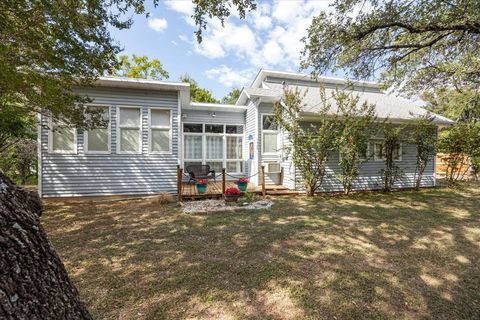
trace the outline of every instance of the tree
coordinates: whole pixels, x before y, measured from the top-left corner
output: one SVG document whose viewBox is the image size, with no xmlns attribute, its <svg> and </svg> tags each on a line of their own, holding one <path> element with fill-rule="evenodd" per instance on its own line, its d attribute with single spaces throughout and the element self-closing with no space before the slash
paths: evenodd
<svg viewBox="0 0 480 320">
<path fill-rule="evenodd" d="M 473 169 L 477 168 L 478 163 L 474 161 L 480 157 L 480 123 L 464 122 L 460 122 L 449 129 L 441 132 L 438 143 L 438 147 L 439 151 L 445 153 L 443 159 L 446 163 L 446 180 L 450 185 L 454 185 L 459 179 L 463 179 L 468 170 L 470 165 L 470 161 L 473 161 Z M 473 173 L 477 175 L 478 171 Z"/>
<path fill-rule="evenodd" d="M 436 126 L 433 124 L 434 116 L 430 114 L 426 114 L 426 115 L 418 117 L 413 121 L 410 133 L 410 142 L 416 146 L 416 159 L 415 182 L 415 189 L 419 190 L 424 172 L 428 163 L 435 157 L 435 150 L 437 130 Z"/>
<path fill-rule="evenodd" d="M 65 268 L 48 239 L 39 219 L 42 212 L 41 202 L 37 194 L 18 187 L 0 171 L 0 227 L 1 231 L 0 240 L 0 264 L 2 268 L 0 272 L 0 291 L 2 295 L 0 302 L 0 319 L 92 319 L 80 298 L 78 292 L 68 276 Z"/>
<path fill-rule="evenodd" d="M 321 109 L 317 115 L 315 124 L 306 125 L 299 116 L 303 105 L 302 100 L 304 96 L 298 89 L 293 90 L 285 86 L 283 97 L 281 101 L 275 104 L 274 108 L 276 121 L 281 127 L 283 131 L 287 134 L 291 144 L 285 148 L 286 153 L 290 155 L 295 166 L 301 173 L 307 195 L 312 196 L 321 186 L 325 177 L 328 155 L 335 150 L 337 134 L 339 127 L 337 117 L 330 114 L 331 106 L 326 97 L 324 88 L 321 89 L 320 100 Z"/>
<path fill-rule="evenodd" d="M 427 103 L 426 108 L 431 111 L 457 121 L 465 122 L 474 121 L 480 121 L 480 92 L 476 89 L 457 87 L 456 89 L 448 88 L 436 88 L 430 91 L 424 92 L 422 95 L 422 99 Z"/>
<path fill-rule="evenodd" d="M 0 154 L 13 145 L 20 139 L 25 138 L 35 138 L 36 134 L 36 122 L 34 116 L 28 113 L 26 114 L 16 105 L 4 103 L 0 109 Z"/>
<path fill-rule="evenodd" d="M 110 33 L 111 28 L 126 29 L 132 25 L 131 13 L 146 14 L 144 0 L 80 1 L 59 2 L 55 1 L 21 1 L 6 0 L 0 2 L 0 68 L 0 111 L 7 104 L 15 105 L 24 115 L 33 112 L 43 112 L 80 129 L 96 124 L 85 122 L 85 112 L 84 108 L 74 106 L 85 104 L 89 99 L 73 93 L 72 88 L 78 85 L 90 85 L 100 76 L 118 67 L 117 55 L 121 50 L 120 45 L 114 41 Z M 245 16 L 245 12 L 255 9 L 253 1 L 246 0 L 195 1 L 194 19 L 198 25 L 197 38 L 201 40 L 202 31 L 206 28 L 207 18 L 217 17 L 222 20 L 229 16 L 232 10 L 238 11 L 241 18 Z M 154 5 L 158 5 L 158 0 L 152 0 Z"/>
<path fill-rule="evenodd" d="M 403 177 L 403 170 L 394 162 L 397 158 L 401 157 L 401 150 L 400 146 L 402 139 L 402 132 L 404 129 L 403 127 L 395 126 L 389 122 L 385 121 L 383 127 L 384 140 L 382 146 L 381 155 L 385 160 L 385 168 L 380 171 L 383 178 L 384 186 L 384 191 L 391 191 L 396 181 Z"/>
<path fill-rule="evenodd" d="M 380 75 L 380 79 L 388 86 L 392 85 L 399 89 L 414 93 L 431 87 L 452 87 L 460 85 L 475 88 L 480 84 L 480 57 L 478 53 L 478 44 L 480 40 L 480 13 L 477 0 L 412 0 L 371 1 L 357 0 L 335 0 L 332 13 L 322 13 L 314 18 L 307 32 L 303 54 L 302 68 L 312 67 L 315 74 L 343 69 L 355 77 L 365 79 Z"/>
<path fill-rule="evenodd" d="M 238 99 L 240 95 L 241 91 L 241 89 L 239 88 L 233 88 L 226 96 L 222 98 L 222 103 L 227 104 L 234 104 Z"/>
<path fill-rule="evenodd" d="M 180 77 L 180 81 L 190 84 L 190 88 L 191 100 L 196 102 L 217 103 L 218 101 L 219 100 L 215 99 L 211 91 L 199 87 L 197 81 L 192 78 L 187 74 L 185 74 Z"/>
<path fill-rule="evenodd" d="M 148 56 L 138 56 L 134 54 L 130 58 L 125 55 L 120 56 L 120 61 L 119 65 L 114 67 L 114 68 L 111 72 L 112 75 L 131 78 L 151 79 L 158 80 L 166 79 L 169 77 L 169 73 L 164 69 L 159 59 L 155 59 L 149 60 Z"/>
<path fill-rule="evenodd" d="M 345 194 L 349 194 L 352 189 L 354 180 L 359 175 L 360 165 L 369 159 L 367 154 L 369 139 L 376 130 L 376 124 L 375 105 L 366 103 L 359 104 L 360 97 L 344 91 L 335 91 L 334 98 L 341 116 L 340 135 L 338 141 L 340 160 L 340 166 L 342 170 L 342 183 Z"/>
</svg>

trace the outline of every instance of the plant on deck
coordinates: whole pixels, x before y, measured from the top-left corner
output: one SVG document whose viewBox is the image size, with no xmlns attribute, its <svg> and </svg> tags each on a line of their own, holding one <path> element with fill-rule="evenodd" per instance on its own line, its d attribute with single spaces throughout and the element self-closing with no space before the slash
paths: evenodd
<svg viewBox="0 0 480 320">
<path fill-rule="evenodd" d="M 206 179 L 201 179 L 197 181 L 196 184 L 199 185 L 206 185 L 208 184 L 208 180 Z"/>
</svg>

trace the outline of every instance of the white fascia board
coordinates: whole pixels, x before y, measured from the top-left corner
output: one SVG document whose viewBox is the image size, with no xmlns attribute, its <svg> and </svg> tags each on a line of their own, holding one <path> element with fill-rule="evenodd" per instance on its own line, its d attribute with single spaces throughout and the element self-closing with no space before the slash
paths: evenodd
<svg viewBox="0 0 480 320">
<path fill-rule="evenodd" d="M 190 84 L 181 82 L 174 82 L 154 80 L 140 79 L 127 78 L 115 77 L 100 77 L 93 85 L 105 87 L 126 88 L 158 90 L 190 91 Z"/>
<path fill-rule="evenodd" d="M 195 110 L 208 111 L 229 112 L 244 112 L 247 110 L 247 106 L 241 105 L 219 104 L 208 103 L 190 102 L 191 103 L 183 107 L 184 110 Z"/>
</svg>

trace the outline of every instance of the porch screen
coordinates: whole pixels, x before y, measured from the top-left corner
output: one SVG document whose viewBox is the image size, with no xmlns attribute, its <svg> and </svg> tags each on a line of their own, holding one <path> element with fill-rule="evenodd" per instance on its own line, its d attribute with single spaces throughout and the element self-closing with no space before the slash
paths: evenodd
<svg viewBox="0 0 480 320">
<path fill-rule="evenodd" d="M 184 143 L 184 167 L 193 164 L 206 164 L 210 165 L 211 169 L 219 173 L 224 167 L 228 173 L 241 173 L 244 171 L 243 160 L 243 125 L 205 124 L 190 124 L 186 123 L 183 125 Z"/>
</svg>

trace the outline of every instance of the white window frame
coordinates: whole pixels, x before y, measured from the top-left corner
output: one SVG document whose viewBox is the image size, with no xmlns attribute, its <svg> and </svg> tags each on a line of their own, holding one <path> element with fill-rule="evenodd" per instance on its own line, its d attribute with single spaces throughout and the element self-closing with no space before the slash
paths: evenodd
<svg viewBox="0 0 480 320">
<path fill-rule="evenodd" d="M 148 150 L 150 154 L 173 154 L 173 141 L 172 143 L 173 137 L 172 129 L 173 127 L 173 115 L 172 108 L 156 107 L 150 107 L 148 111 Z M 155 129 L 169 129 L 169 150 L 167 151 L 153 151 L 152 148 L 152 130 L 154 130 Z M 169 111 L 170 117 L 170 124 L 167 128 L 167 126 L 157 126 L 159 125 L 154 126 L 152 125 L 152 121 L 151 110 L 160 110 Z"/>
<path fill-rule="evenodd" d="M 370 141 L 368 141 L 367 144 L 366 156 L 364 159 L 361 155 L 359 159 L 360 160 L 364 162 L 368 162 L 370 157 Z M 338 150 L 339 158 L 339 163 L 342 159 L 342 158 L 340 150 Z"/>
<path fill-rule="evenodd" d="M 53 135 L 54 125 L 55 125 L 52 118 L 50 117 L 48 121 L 49 130 L 48 133 L 48 149 L 49 153 L 56 154 L 77 154 L 77 132 L 76 128 L 73 128 L 74 140 L 73 142 L 74 146 L 73 150 L 53 150 Z"/>
<path fill-rule="evenodd" d="M 384 152 L 382 152 L 382 157 L 380 158 L 377 157 L 377 144 L 382 144 L 382 148 L 384 148 L 384 140 L 375 140 L 373 141 L 374 145 L 374 161 L 378 161 L 377 162 L 381 161 L 385 161 L 386 159 L 384 155 Z M 394 159 L 394 161 L 402 161 L 403 159 L 403 144 L 401 143 L 399 143 L 399 159 Z"/>
<path fill-rule="evenodd" d="M 110 105 L 98 104 L 89 104 L 85 106 L 88 107 L 107 107 L 108 109 L 108 115 L 109 115 L 107 131 L 108 129 L 108 151 L 90 151 L 88 148 L 88 130 L 85 130 L 83 134 L 84 142 L 84 153 L 87 154 L 111 154 L 111 107 Z"/>
<path fill-rule="evenodd" d="M 264 130 L 263 127 L 263 120 L 265 116 L 275 116 L 275 114 L 269 113 L 261 113 L 261 124 L 260 122 L 261 130 L 261 149 L 262 155 L 280 155 L 281 153 L 281 148 L 279 148 L 280 144 L 280 130 L 278 127 L 277 130 Z M 265 141 L 264 137 L 264 133 L 275 133 L 277 137 L 277 151 L 275 152 L 264 152 L 264 141 Z M 278 123 L 277 126 L 279 126 Z"/>
<path fill-rule="evenodd" d="M 208 162 L 222 162 L 222 168 L 226 168 L 227 162 L 231 162 L 238 161 L 242 162 L 243 172 L 227 172 L 230 174 L 245 174 L 245 168 L 244 149 L 243 145 L 245 141 L 245 124 L 231 124 L 208 122 L 201 122 L 190 121 L 182 123 L 181 128 L 183 138 L 182 140 L 185 145 L 185 136 L 198 136 L 202 137 L 202 159 L 193 159 L 185 158 L 185 154 L 184 145 L 182 147 L 182 152 L 183 156 L 182 163 L 184 167 L 186 162 L 198 162 L 204 165 Z M 206 144 L 207 136 L 221 136 L 223 145 L 223 157 L 216 159 L 206 159 L 207 151 Z M 227 137 L 241 137 L 242 139 L 241 157 L 238 159 L 227 159 Z M 184 132 L 184 124 L 202 124 L 202 133 L 198 133 Z M 206 125 L 223 125 L 223 133 L 205 133 Z M 242 134 L 230 134 L 226 133 L 226 126 L 238 126 L 242 127 Z"/>
<path fill-rule="evenodd" d="M 142 143 L 143 131 L 143 108 L 138 106 L 130 106 L 124 105 L 126 106 L 117 106 L 116 109 L 117 116 L 116 117 L 116 154 L 142 154 L 143 147 Z M 139 151 L 121 151 L 121 129 L 139 129 Z M 120 123 L 120 111 L 122 108 L 131 109 L 139 109 L 139 117 L 140 121 L 138 127 L 134 126 L 122 126 Z"/>
</svg>

